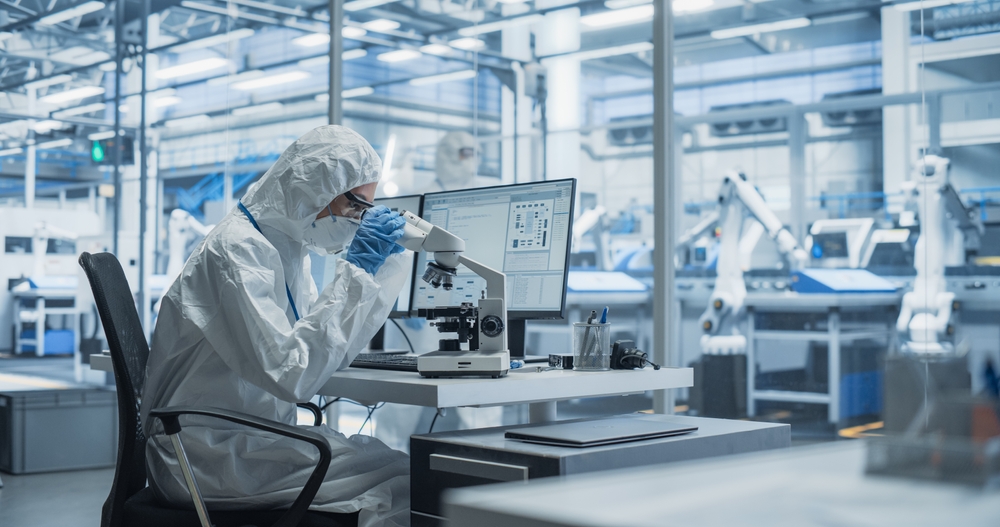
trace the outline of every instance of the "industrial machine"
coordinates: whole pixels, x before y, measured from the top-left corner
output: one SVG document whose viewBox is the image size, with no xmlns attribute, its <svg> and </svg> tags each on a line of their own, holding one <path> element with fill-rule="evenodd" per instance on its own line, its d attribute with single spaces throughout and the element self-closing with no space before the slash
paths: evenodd
<svg viewBox="0 0 1000 527">
<path fill-rule="evenodd" d="M 856 269 L 860 267 L 866 249 L 872 234 L 875 222 L 870 218 L 843 218 L 841 219 L 825 219 L 814 222 L 810 228 L 809 236 L 805 239 L 805 247 L 812 258 L 814 267 L 833 268 L 845 268 Z"/>
<path fill-rule="evenodd" d="M 486 288 L 475 307 L 471 302 L 464 302 L 458 306 L 421 310 L 421 316 L 434 320 L 439 332 L 456 333 L 458 338 L 440 340 L 439 350 L 421 355 L 416 362 L 421 375 L 429 377 L 484 376 L 499 377 L 507 374 L 510 363 L 510 356 L 507 344 L 506 277 L 504 273 L 495 270 L 463 255 L 466 243 L 463 239 L 407 211 L 400 213 L 406 220 L 405 233 L 398 243 L 409 250 L 433 253 L 433 261 L 428 260 L 422 279 L 436 289 L 442 286 L 447 292 L 453 289 L 458 265 L 463 265 L 486 281 Z M 464 351 L 461 346 L 467 343 L 470 349 Z"/>
<path fill-rule="evenodd" d="M 747 182 L 744 174 L 731 172 L 724 178 L 719 193 L 719 224 L 721 228 L 720 248 L 716 267 L 717 277 L 708 306 L 698 321 L 704 332 L 700 341 L 703 354 L 743 354 L 746 348 L 746 337 L 739 333 L 738 326 L 744 314 L 744 303 L 747 293 L 743 272 L 739 256 L 741 238 L 745 221 L 751 217 L 757 221 L 775 242 L 788 270 L 796 270 L 804 266 L 808 259 L 808 255 L 765 203 L 763 198 L 752 185 Z"/>
<path fill-rule="evenodd" d="M 912 180 L 904 188 L 910 202 L 915 204 L 919 213 L 921 231 L 915 247 L 914 266 L 917 272 L 911 291 L 904 295 L 897 325 L 901 339 L 903 352 L 924 356 L 946 356 L 954 353 L 954 345 L 947 340 L 955 333 L 951 315 L 957 308 L 954 292 L 948 291 L 945 276 L 945 266 L 964 265 L 968 257 L 976 254 L 983 228 L 976 215 L 963 204 L 954 188 L 949 182 L 949 159 L 929 154 L 917 162 Z"/>
</svg>

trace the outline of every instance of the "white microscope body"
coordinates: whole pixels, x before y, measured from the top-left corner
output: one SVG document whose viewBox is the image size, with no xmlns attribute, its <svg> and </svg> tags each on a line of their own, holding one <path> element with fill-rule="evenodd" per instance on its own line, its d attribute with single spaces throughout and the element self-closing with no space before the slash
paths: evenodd
<svg viewBox="0 0 1000 527">
<path fill-rule="evenodd" d="M 808 256 L 793 236 L 766 204 L 763 198 L 751 184 L 745 181 L 744 176 L 735 172 L 730 172 L 723 181 L 718 198 L 719 206 L 718 223 L 721 227 L 720 245 L 716 268 L 717 278 L 708 306 L 698 321 L 704 332 L 701 341 L 702 353 L 714 355 L 743 354 L 746 349 L 746 337 L 739 332 L 738 326 L 745 313 L 744 302 L 747 294 L 741 262 L 740 240 L 745 220 L 750 216 L 757 220 L 776 243 L 781 254 L 785 256 L 791 271 L 802 267 L 808 260 Z"/>
<path fill-rule="evenodd" d="M 951 319 L 955 304 L 955 294 L 946 289 L 945 266 L 965 264 L 965 249 L 976 246 L 982 228 L 961 202 L 949 181 L 949 159 L 933 155 L 928 155 L 917 162 L 913 178 L 904 188 L 919 210 L 920 234 L 915 247 L 914 264 L 917 273 L 913 283 L 913 289 L 904 295 L 897 325 L 903 343 L 902 352 L 929 357 L 951 355 L 954 350 L 953 344 L 942 340 L 955 333 Z"/>
<path fill-rule="evenodd" d="M 454 320 L 444 322 L 463 329 L 468 328 L 466 318 L 474 316 L 473 329 L 476 333 L 469 350 L 453 349 L 443 349 L 421 355 L 417 361 L 419 374 L 430 377 L 471 376 L 484 376 L 499 377 L 507 374 L 510 366 L 510 359 L 507 336 L 506 289 L 506 275 L 462 255 L 465 249 L 464 240 L 447 231 L 424 220 L 410 212 L 402 211 L 401 215 L 406 221 L 404 236 L 397 243 L 409 250 L 432 253 L 433 261 L 429 261 L 422 279 L 436 288 L 442 286 L 449 291 L 459 263 L 486 280 L 486 289 L 475 310 L 468 304 L 454 308 L 443 308 L 445 318 Z"/>
</svg>

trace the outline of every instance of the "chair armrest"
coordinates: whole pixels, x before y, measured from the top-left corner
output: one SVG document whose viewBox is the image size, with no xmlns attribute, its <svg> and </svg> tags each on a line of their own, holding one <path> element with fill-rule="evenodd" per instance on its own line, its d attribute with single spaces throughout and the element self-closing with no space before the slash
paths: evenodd
<svg viewBox="0 0 1000 527">
<path fill-rule="evenodd" d="M 328 442 L 322 435 L 285 424 L 234 411 L 210 407 L 168 407 L 151 410 L 149 416 L 160 420 L 163 424 L 166 434 L 171 435 L 181 432 L 179 415 L 198 415 L 217 418 L 309 443 L 319 450 L 319 459 L 316 467 L 308 479 L 302 490 L 292 505 L 273 526 L 276 527 L 293 527 L 298 525 L 318 491 L 326 475 L 332 456 Z"/>
<path fill-rule="evenodd" d="M 314 426 L 321 426 L 323 421 L 323 415 L 322 411 L 319 406 L 314 403 L 310 402 L 304 403 L 297 403 L 297 407 L 300 408 L 306 409 L 313 413 L 314 417 Z"/>
</svg>

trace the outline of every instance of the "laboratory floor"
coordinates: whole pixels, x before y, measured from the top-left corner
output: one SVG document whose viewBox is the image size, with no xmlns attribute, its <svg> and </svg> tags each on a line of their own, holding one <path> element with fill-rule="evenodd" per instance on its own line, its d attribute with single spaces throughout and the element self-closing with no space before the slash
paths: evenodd
<svg viewBox="0 0 1000 527">
<path fill-rule="evenodd" d="M 3 484 L 0 490 L 0 525 L 7 527 L 97 527 L 100 523 L 102 506 L 110 491 L 114 469 L 101 469 L 22 475 L 0 474 Z"/>
</svg>

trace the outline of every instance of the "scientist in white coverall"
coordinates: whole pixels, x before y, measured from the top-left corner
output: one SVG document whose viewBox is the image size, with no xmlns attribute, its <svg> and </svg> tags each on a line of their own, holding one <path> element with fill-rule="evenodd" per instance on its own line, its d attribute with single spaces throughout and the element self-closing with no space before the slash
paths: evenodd
<svg viewBox="0 0 1000 527">
<path fill-rule="evenodd" d="M 189 508 L 191 501 L 169 441 L 158 423 L 147 418 L 151 409 L 168 406 L 210 406 L 233 410 L 289 424 L 296 424 L 297 402 L 309 401 L 336 370 L 347 367 L 383 324 L 406 278 L 399 244 L 405 220 L 383 207 L 368 208 L 381 173 L 381 161 L 368 142 L 355 132 L 340 126 L 320 126 L 296 140 L 196 249 L 164 297 L 152 341 L 140 412 L 147 437 L 147 463 L 150 485 L 160 500 Z M 185 417 L 182 437 L 198 483 L 210 509 L 287 507 L 293 502 L 314 467 L 317 454 L 311 445 L 208 418 Z M 325 426 L 308 428 L 327 437 L 334 455 L 311 510 L 358 514 L 360 526 L 400 526 L 409 524 L 409 457 L 370 437 L 356 435 L 349 438 Z M 336 278 L 319 293 L 310 273 L 308 250 L 330 255 L 347 249 L 347 256 L 337 262 Z"/>
</svg>

